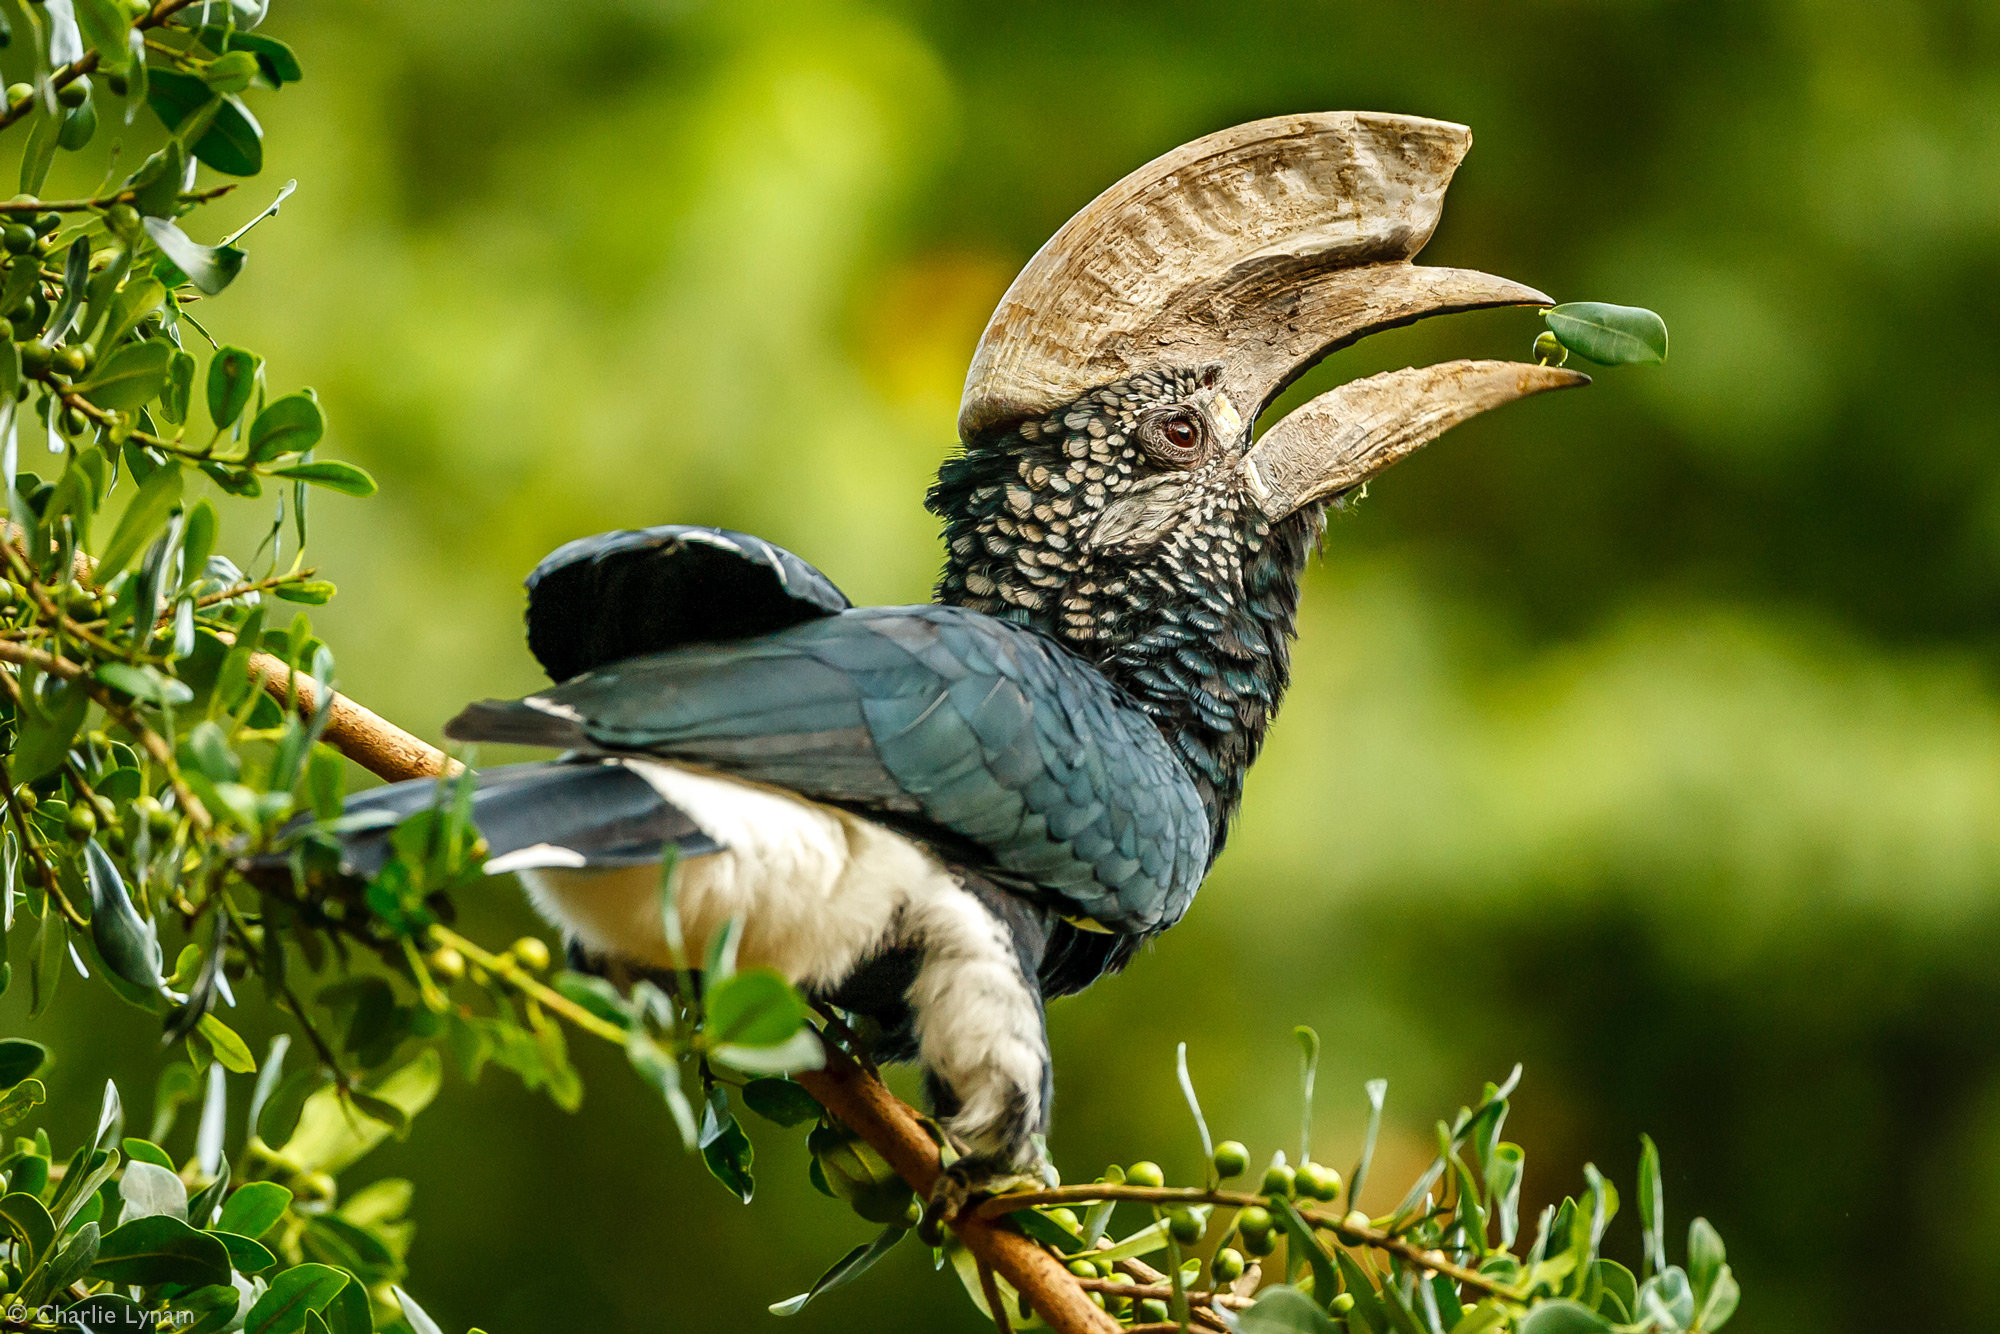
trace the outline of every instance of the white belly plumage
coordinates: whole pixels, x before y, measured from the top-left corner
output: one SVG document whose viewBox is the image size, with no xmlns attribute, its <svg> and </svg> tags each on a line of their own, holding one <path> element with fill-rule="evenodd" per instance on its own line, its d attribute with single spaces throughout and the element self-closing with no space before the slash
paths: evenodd
<svg viewBox="0 0 2000 1334">
<path fill-rule="evenodd" d="M 854 815 L 784 792 L 662 762 L 626 760 L 626 764 L 724 849 L 679 863 L 675 896 L 690 958 L 698 963 L 708 938 L 732 917 L 742 920 L 738 966 L 768 966 L 804 988 L 832 988 L 879 951 L 906 946 L 919 950 L 920 966 L 909 994 L 922 1060 L 962 1102 L 951 1128 L 979 1152 L 997 1149 L 1021 1116 L 1024 1096 L 1030 1124 L 1042 1124 L 1046 1050 L 1038 995 L 1022 972 L 1007 929 L 927 850 L 895 832 Z M 562 865 L 562 849 L 525 849 L 488 869 L 517 871 L 538 911 L 589 950 L 662 970 L 671 966 L 660 909 L 658 865 L 593 869 Z"/>
</svg>

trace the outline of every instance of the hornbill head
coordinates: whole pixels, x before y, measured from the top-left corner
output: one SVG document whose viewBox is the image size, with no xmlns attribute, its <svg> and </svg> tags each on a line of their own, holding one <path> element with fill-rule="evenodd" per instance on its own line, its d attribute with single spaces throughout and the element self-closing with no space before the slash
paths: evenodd
<svg viewBox="0 0 2000 1334">
<path fill-rule="evenodd" d="M 1300 568 L 1323 527 L 1323 509 L 1460 421 L 1521 396 L 1589 383 L 1573 370 L 1498 361 L 1460 361 L 1375 375 L 1322 394 L 1255 436 L 1256 419 L 1283 389 L 1325 355 L 1370 333 L 1438 314 L 1551 299 L 1504 277 L 1411 263 L 1438 223 L 1444 192 L 1472 137 L 1466 127 L 1413 117 L 1339 112 L 1274 117 L 1207 135 L 1140 168 L 1092 201 L 1049 240 L 1010 286 L 976 347 L 958 418 L 965 452 L 945 463 L 930 497 L 950 548 L 938 598 L 1037 626 L 1097 663 L 1154 715 L 1203 785 L 1220 835 L 1285 684 Z"/>
</svg>

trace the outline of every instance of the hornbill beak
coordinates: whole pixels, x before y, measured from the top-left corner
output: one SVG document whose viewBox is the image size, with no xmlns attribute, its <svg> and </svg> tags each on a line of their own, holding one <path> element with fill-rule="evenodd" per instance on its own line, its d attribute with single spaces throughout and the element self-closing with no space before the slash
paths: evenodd
<svg viewBox="0 0 2000 1334">
<path fill-rule="evenodd" d="M 965 438 L 1054 409 L 1100 386 L 1155 367 L 1219 367 L 1215 382 L 1243 421 L 1251 423 L 1281 391 L 1324 356 L 1369 334 L 1433 315 L 1505 305 L 1549 305 L 1552 299 L 1528 286 L 1476 271 L 1415 266 L 1411 261 L 1436 228 L 1446 187 L 1472 140 L 1464 126 L 1414 117 L 1331 111 L 1270 118 L 1210 134 L 1142 166 L 1087 205 L 1048 241 L 1011 285 L 978 343 L 962 400 L 958 427 Z M 1464 419 L 1527 394 L 1589 383 L 1586 376 L 1546 366 L 1465 360 L 1371 377 L 1321 396 L 1282 419 L 1244 455 L 1245 481 L 1271 519 L 1351 488 Z"/>
</svg>

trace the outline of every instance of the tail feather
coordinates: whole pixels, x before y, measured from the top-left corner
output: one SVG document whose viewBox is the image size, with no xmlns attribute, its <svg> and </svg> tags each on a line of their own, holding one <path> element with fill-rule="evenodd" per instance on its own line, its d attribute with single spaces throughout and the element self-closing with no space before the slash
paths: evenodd
<svg viewBox="0 0 2000 1334">
<path fill-rule="evenodd" d="M 620 867 L 659 862 L 670 845 L 683 857 L 716 853 L 722 847 L 641 777 L 620 763 L 598 760 L 572 760 L 504 766 L 476 772 L 471 818 L 491 848 L 485 869 L 492 875 L 543 867 Z M 432 806 L 439 798 L 439 783 L 424 778 L 371 790 L 348 801 L 340 835 L 342 872 L 371 879 L 390 858 L 390 832 L 399 819 Z"/>
<path fill-rule="evenodd" d="M 467 706 L 444 726 L 444 734 L 452 740 L 533 746 L 560 749 L 583 749 L 591 745 L 578 718 L 540 700 L 536 695 L 520 700 L 483 700 Z"/>
</svg>

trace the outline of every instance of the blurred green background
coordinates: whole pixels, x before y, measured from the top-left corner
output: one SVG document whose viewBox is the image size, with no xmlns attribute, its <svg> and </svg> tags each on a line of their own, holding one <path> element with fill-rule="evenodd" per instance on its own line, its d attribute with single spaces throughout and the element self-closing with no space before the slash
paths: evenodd
<svg viewBox="0 0 2000 1334">
<path fill-rule="evenodd" d="M 1384 479 L 1331 533 L 1306 595 L 1295 689 L 1251 782 L 1242 825 L 1188 920 L 1122 977 L 1054 1008 L 1058 1161 L 1071 1178 L 1144 1155 L 1188 1175 L 1197 1153 L 1171 1074 L 1182 1038 L 1217 1133 L 1295 1150 L 1293 1022 L 1326 1035 L 1316 1155 L 1346 1166 L 1358 1144 L 1365 1077 L 1392 1080 L 1377 1209 L 1423 1165 L 1433 1121 L 1524 1060 L 1511 1134 L 1527 1146 L 1532 1207 L 1578 1187 L 1587 1160 L 1629 1187 L 1642 1129 L 1662 1145 L 1673 1228 L 1700 1211 L 1721 1227 L 1746 1294 L 1737 1326 L 1766 1332 L 1983 1327 L 2000 1258 L 2000 461 L 1991 414 L 2000 398 L 2000 10 L 1985 0 L 1904 4 L 1543 0 L 1307 3 L 487 3 L 289 2 L 270 21 L 305 57 L 306 83 L 259 100 L 270 165 L 206 225 L 249 216 L 291 175 L 300 192 L 253 236 L 245 278 L 203 315 L 218 335 L 268 352 L 273 392 L 316 385 L 334 422 L 330 451 L 374 470 L 381 499 L 317 501 L 314 555 L 343 594 L 320 618 L 350 694 L 428 736 L 466 699 L 532 688 L 518 580 L 548 548 L 600 529 L 679 520 L 749 528 L 814 560 L 862 603 L 925 599 L 939 552 L 921 492 L 946 450 L 969 347 L 1008 278 L 1069 213 L 1137 163 L 1208 130 L 1286 110 L 1367 107 L 1464 121 L 1478 136 L 1425 260 L 1488 269 L 1556 294 L 1653 306 L 1675 331 L 1673 360 L 1473 422 Z M 454 1079 L 414 1134 L 357 1169 L 418 1180 L 412 1289 L 449 1329 L 750 1329 L 871 1228 L 808 1189 L 798 1136 L 759 1128 L 759 1199 L 739 1208 L 676 1148 L 664 1109 L 607 1053 L 583 1049 L 587 1104 L 571 1118 L 494 1072 L 476 1092 Z M 94 992 L 28 1030 L 66 1054 L 50 1091 L 86 1115 L 101 1060 L 141 1104 L 159 1058 L 152 1024 Z M 958 1285 L 909 1246 L 867 1280 L 808 1308 L 799 1331 L 978 1328 Z M 1438 320 L 1339 354 L 1298 389 L 1451 355 L 1524 356 L 1539 323 L 1529 311 Z M 532 924 L 509 885 L 465 904 L 473 935 L 501 943 Z"/>
</svg>

